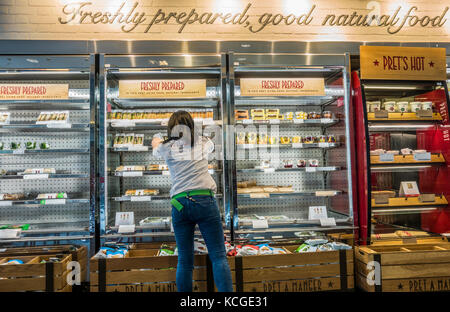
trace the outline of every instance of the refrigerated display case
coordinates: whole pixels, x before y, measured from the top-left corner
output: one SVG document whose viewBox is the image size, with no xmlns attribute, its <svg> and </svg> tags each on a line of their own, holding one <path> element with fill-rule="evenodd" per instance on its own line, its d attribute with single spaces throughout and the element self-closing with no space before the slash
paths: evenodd
<svg viewBox="0 0 450 312">
<path fill-rule="evenodd" d="M 233 208 L 233 219 L 234 239 L 280 239 L 301 237 L 307 232 L 318 231 L 322 232 L 353 231 L 354 227 L 352 176 L 353 157 L 350 102 L 349 55 L 345 54 L 336 55 L 252 54 L 237 54 L 229 53 L 229 63 L 230 105 L 228 106 L 231 124 L 235 126 L 235 132 L 227 144 L 233 156 L 229 166 L 230 186 L 232 190 L 227 200 Z"/>
<path fill-rule="evenodd" d="M 355 104 L 358 160 L 358 172 L 360 235 L 361 244 L 369 244 L 376 240 L 401 240 L 408 236 L 421 239 L 435 236 L 450 231 L 450 214 L 448 200 L 450 193 L 449 180 L 450 139 L 448 130 L 449 124 L 448 105 L 449 101 L 448 88 L 445 81 L 383 80 L 361 80 L 358 72 L 353 72 L 352 77 L 354 106 Z"/>
<path fill-rule="evenodd" d="M 46 55 L 1 55 L 0 60 L 0 148 L 0 198 L 0 227 L 7 230 L 1 232 L 0 246 L 74 243 L 87 245 L 92 244 L 95 231 L 95 176 L 96 172 L 95 127 L 95 106 L 93 93 L 95 89 L 95 55 L 64 56 Z"/>
<path fill-rule="evenodd" d="M 102 242 L 109 241 L 131 242 L 136 241 L 174 241 L 174 235 L 171 227 L 170 174 L 164 160 L 154 156 L 151 145 L 152 137 L 157 134 L 167 136 L 167 122 L 172 112 L 182 109 L 190 112 L 196 122 L 196 131 L 201 131 L 204 136 L 210 137 L 216 147 L 208 160 L 209 170 L 217 185 L 217 191 L 215 195 L 218 200 L 226 233 L 228 233 L 230 222 L 229 209 L 222 200 L 224 189 L 223 172 L 224 166 L 222 145 L 224 133 L 221 126 L 224 122 L 223 107 L 226 84 L 226 55 L 209 55 L 100 55 L 100 100 L 101 104 L 100 119 L 100 166 L 100 233 Z M 135 224 L 134 230 L 122 232 L 125 224 Z"/>
</svg>

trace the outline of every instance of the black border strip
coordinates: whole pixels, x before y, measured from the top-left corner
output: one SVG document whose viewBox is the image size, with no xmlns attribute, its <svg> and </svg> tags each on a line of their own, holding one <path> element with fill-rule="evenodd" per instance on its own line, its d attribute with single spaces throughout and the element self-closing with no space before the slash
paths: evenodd
<svg viewBox="0 0 450 312">
<path fill-rule="evenodd" d="M 243 260 L 241 256 L 236 256 L 235 259 L 235 278 L 236 288 L 236 292 L 243 292 Z"/>
<path fill-rule="evenodd" d="M 54 263 L 52 262 L 46 262 L 45 265 L 46 276 L 45 281 L 45 288 L 46 292 L 54 292 Z"/>
<path fill-rule="evenodd" d="M 340 272 L 340 286 L 341 290 L 348 290 L 347 277 L 347 263 L 346 250 L 339 250 L 339 254 Z"/>
<path fill-rule="evenodd" d="M 380 267 L 379 265 L 380 270 L 379 275 L 380 279 L 380 283 L 379 285 L 375 284 L 375 292 L 382 292 L 382 273 L 381 258 L 381 254 L 374 254 L 374 261 L 379 263 Z"/>
<path fill-rule="evenodd" d="M 106 259 L 102 258 L 101 258 L 99 259 L 98 260 L 98 291 L 101 292 L 106 292 Z"/>
<path fill-rule="evenodd" d="M 209 257 L 209 255 L 207 255 L 206 258 L 206 269 L 207 277 L 206 275 L 207 288 L 207 292 L 213 292 L 215 291 L 214 284 L 214 278 L 213 274 L 212 263 Z"/>
</svg>

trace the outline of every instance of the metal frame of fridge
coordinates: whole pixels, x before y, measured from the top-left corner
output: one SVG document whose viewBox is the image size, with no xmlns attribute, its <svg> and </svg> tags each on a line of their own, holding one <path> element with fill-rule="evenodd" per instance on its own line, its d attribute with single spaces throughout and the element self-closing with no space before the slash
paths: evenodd
<svg viewBox="0 0 450 312">
<path fill-rule="evenodd" d="M 20 238 L 0 240 L 0 246 L 32 246 L 62 244 L 72 244 L 85 245 L 94 252 L 96 191 L 96 132 L 95 125 L 97 104 L 95 95 L 96 83 L 94 54 L 73 55 L 52 55 L 48 54 L 30 55 L 4 55 L 0 56 L 0 83 L 18 83 L 23 82 L 46 83 L 69 83 L 69 100 L 0 100 L 0 110 L 12 112 L 10 125 L 0 125 L 0 141 L 14 141 L 8 135 L 22 139 L 31 138 L 39 142 L 50 142 L 50 150 L 23 150 L 24 141 L 18 155 L 9 150 L 0 151 L 0 163 L 3 168 L 13 168 L 12 171 L 22 171 L 28 168 L 56 167 L 56 174 L 50 174 L 47 179 L 37 179 L 27 180 L 22 176 L 2 176 L 0 179 L 2 194 L 18 190 L 33 193 L 68 192 L 68 198 L 64 205 L 46 205 L 34 199 L 14 201 L 12 206 L 0 208 L 4 218 L 0 217 L 2 223 L 12 224 L 31 223 L 31 230 L 23 231 Z M 36 125 L 35 121 L 40 111 L 51 111 L 54 110 L 69 110 L 72 124 L 71 128 L 61 129 L 48 128 L 44 125 Z M 60 187 L 83 192 L 81 198 L 71 198 L 70 192 Z M 77 225 L 70 225 L 76 220 Z M 20 163 L 14 162 L 18 158 Z M 58 149 L 51 148 L 56 145 Z"/>
<path fill-rule="evenodd" d="M 234 110 L 241 106 L 247 109 L 274 106 L 283 110 L 284 105 L 294 111 L 302 110 L 307 106 L 307 111 L 336 109 L 336 115 L 341 114 L 340 120 L 330 125 L 314 124 L 294 124 L 290 122 L 280 122 L 280 133 L 284 130 L 291 134 L 300 134 L 299 129 L 303 131 L 316 131 L 312 134 L 323 134 L 334 126 L 338 129 L 340 135 L 346 138 L 342 145 L 334 150 L 340 152 L 330 152 L 334 149 L 320 148 L 320 144 L 311 149 L 280 148 L 281 154 L 288 153 L 288 157 L 299 157 L 305 155 L 317 155 L 324 170 L 320 172 L 307 173 L 305 168 L 295 168 L 291 170 L 285 170 L 279 167 L 266 176 L 260 169 L 241 168 L 244 161 L 254 166 L 255 162 L 245 158 L 239 159 L 237 145 L 234 141 L 234 137 L 229 139 L 228 147 L 232 147 L 234 156 L 229 173 L 231 186 L 230 202 L 233 206 L 233 219 L 234 239 L 284 239 L 295 238 L 295 232 L 308 231 L 354 231 L 353 207 L 356 194 L 353 193 L 354 177 L 354 161 L 352 115 L 350 100 L 350 59 L 349 54 L 328 55 L 324 54 L 268 54 L 235 53 L 230 52 L 229 57 L 229 79 L 230 105 L 228 106 L 231 125 L 235 125 Z M 256 77 L 263 78 L 324 77 L 325 81 L 338 81 L 337 75 L 341 80 L 341 87 L 325 86 L 325 96 L 287 97 L 240 97 L 240 89 L 237 80 L 243 77 Z M 244 173 L 247 178 L 251 178 L 263 183 L 290 183 L 305 187 L 313 180 L 323 188 L 333 183 L 337 185 L 337 178 L 333 178 L 334 173 L 340 175 L 345 191 L 337 190 L 330 198 L 336 199 L 332 204 L 330 199 L 324 201 L 315 193 L 315 189 L 283 194 L 270 194 L 268 198 L 253 198 L 248 205 L 249 195 L 237 193 L 237 180 L 240 172 Z M 258 213 L 258 206 L 261 215 L 290 214 L 286 222 L 268 222 L 268 227 L 261 229 L 252 225 L 239 222 L 239 202 L 247 203 L 249 214 Z M 330 227 L 321 227 L 319 220 L 308 220 L 308 206 L 325 204 L 327 207 L 328 217 L 335 217 L 338 225 Z M 331 208 L 340 205 L 343 200 L 345 213 L 333 212 Z M 337 167 L 326 167 L 329 162 L 333 163 L 332 159 L 336 159 Z M 325 168 L 336 168 L 326 172 Z M 327 134 L 334 134 L 332 130 Z M 337 104 L 340 99 L 342 104 Z"/>
<path fill-rule="evenodd" d="M 419 183 L 419 190 L 425 189 L 425 193 L 431 192 L 430 185 L 437 185 L 440 192 L 435 195 L 443 194 L 447 199 L 450 193 L 450 189 L 444 187 L 447 173 L 449 145 L 448 140 L 442 140 L 438 143 L 428 144 L 427 142 L 436 141 L 435 135 L 445 137 L 441 135 L 449 125 L 448 115 L 450 102 L 447 84 L 443 81 L 418 81 L 398 80 L 394 81 L 376 80 L 361 80 L 356 70 L 352 75 L 353 104 L 355 109 L 357 134 L 356 141 L 358 156 L 358 192 L 359 236 L 361 244 L 371 244 L 371 235 L 373 231 L 372 220 L 372 197 L 371 193 L 373 172 L 381 173 L 383 169 L 388 173 L 405 171 L 407 167 L 417 173 L 417 179 L 425 182 Z M 364 85 L 371 83 L 376 85 L 393 85 L 393 91 L 397 86 L 412 84 L 417 85 L 416 89 L 420 89 L 421 85 L 428 85 L 435 84 L 438 88 L 442 88 L 446 103 L 440 103 L 444 106 L 436 109 L 442 113 L 442 125 L 435 121 L 422 121 L 418 120 L 408 125 L 407 121 L 393 122 L 384 122 L 384 129 L 382 123 L 378 132 L 395 134 L 396 132 L 404 134 L 413 131 L 415 137 L 408 140 L 402 138 L 390 139 L 395 144 L 405 141 L 411 144 L 418 145 L 418 149 L 426 146 L 434 150 L 438 150 L 437 145 L 444 158 L 444 163 L 440 165 L 431 163 L 423 168 L 414 164 L 397 164 L 398 169 L 392 169 L 389 164 L 379 166 L 373 171 L 370 164 L 370 140 L 369 134 L 375 131 L 369 129 L 369 122 L 367 118 L 368 109 L 366 105 L 366 94 Z M 409 215 L 420 214 L 420 220 L 406 220 L 405 225 L 385 223 L 385 230 L 379 230 L 391 232 L 395 230 L 423 230 L 434 234 L 436 229 L 449 228 L 448 222 L 449 218 L 448 204 L 438 203 L 422 207 L 412 208 Z M 387 215 L 407 214 L 407 210 L 396 212 L 391 210 L 405 208 L 400 206 L 398 207 L 392 206 L 392 209 L 385 209 Z M 434 175 L 430 172 L 434 167 L 440 172 Z M 417 228 L 413 223 L 419 222 L 421 227 Z M 413 127 L 408 130 L 404 125 Z M 408 97 L 405 90 L 404 97 Z M 435 129 L 429 129 L 434 125 Z M 425 99 L 428 93 L 424 94 Z M 420 141 L 417 135 L 421 136 Z M 431 177 L 431 181 L 426 179 Z M 384 214 L 382 209 L 380 214 Z M 392 181 L 397 182 L 391 177 Z M 432 207 L 435 211 L 431 211 Z M 395 223 L 401 222 L 397 220 Z"/>
<path fill-rule="evenodd" d="M 169 202 L 170 198 L 167 193 L 170 188 L 169 177 L 162 172 L 153 173 L 145 171 L 142 177 L 136 178 L 130 178 L 118 177 L 116 172 L 112 174 L 115 164 L 108 173 L 109 160 L 115 157 L 110 153 L 113 148 L 108 145 L 108 133 L 114 130 L 111 123 L 107 120 L 108 107 L 114 106 L 124 109 L 157 109 L 165 111 L 180 108 L 192 109 L 207 108 L 214 109 L 214 117 L 220 128 L 220 137 L 216 138 L 222 146 L 225 134 L 221 125 L 227 122 L 224 113 L 224 107 L 226 100 L 226 54 L 209 54 L 187 55 L 166 54 L 138 55 L 100 55 L 99 68 L 100 107 L 99 118 L 99 189 L 100 193 L 99 216 L 99 230 L 101 245 L 108 242 L 174 241 L 174 235 L 169 226 L 153 227 L 136 225 L 136 232 L 128 234 L 119 234 L 117 226 L 111 226 L 114 218 L 113 211 L 121 211 L 134 210 L 136 223 L 146 217 L 171 217 L 171 206 Z M 191 99 L 119 99 L 117 85 L 120 79 L 204 79 L 208 80 L 205 98 Z M 225 185 L 223 170 L 224 166 L 223 161 L 223 147 L 217 163 L 217 170 L 211 172 L 215 177 L 218 188 L 217 197 L 222 213 L 225 232 L 229 234 L 230 219 L 230 209 L 223 197 Z M 147 202 L 130 203 L 133 197 L 122 196 L 126 188 L 134 187 L 137 179 L 142 180 L 144 189 L 146 185 L 157 185 L 164 190 L 164 194 L 154 196 Z M 150 146 L 148 152 L 136 153 L 117 150 L 120 165 L 134 163 L 149 165 L 152 162 L 161 163 L 152 156 Z M 167 127 L 160 123 L 136 125 L 133 130 L 125 129 L 124 132 L 146 133 L 145 145 L 151 145 L 151 139 L 153 134 L 166 131 Z"/>
</svg>

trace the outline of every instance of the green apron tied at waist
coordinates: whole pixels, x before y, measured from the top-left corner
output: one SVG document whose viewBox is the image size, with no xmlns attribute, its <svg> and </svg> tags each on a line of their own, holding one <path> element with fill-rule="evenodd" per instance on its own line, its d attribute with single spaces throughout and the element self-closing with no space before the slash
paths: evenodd
<svg viewBox="0 0 450 312">
<path fill-rule="evenodd" d="M 184 192 L 180 193 L 173 196 L 170 202 L 178 211 L 180 211 L 185 207 L 176 199 L 183 198 L 188 198 L 192 196 L 201 195 L 212 196 L 213 198 L 214 194 L 213 191 L 209 190 L 192 190 L 194 191 Z"/>
</svg>

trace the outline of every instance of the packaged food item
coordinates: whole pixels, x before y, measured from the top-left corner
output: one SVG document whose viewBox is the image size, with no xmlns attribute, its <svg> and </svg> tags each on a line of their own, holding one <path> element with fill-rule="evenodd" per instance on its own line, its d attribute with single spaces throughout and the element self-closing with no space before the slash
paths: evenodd
<svg viewBox="0 0 450 312">
<path fill-rule="evenodd" d="M 0 142 L 0 150 L 3 150 L 4 148 L 4 143 L 2 142 Z"/>
<path fill-rule="evenodd" d="M 24 262 L 22 260 L 18 259 L 10 259 L 12 260 L 8 260 L 7 262 L 0 264 L 3 265 L 13 265 L 24 264 Z"/>
<path fill-rule="evenodd" d="M 370 151 L 370 155 L 374 156 L 384 154 L 385 152 L 385 150 L 383 149 L 375 149 L 377 150 L 372 150 Z"/>
<path fill-rule="evenodd" d="M 267 134 L 258 134 L 257 139 L 257 144 L 267 144 L 268 142 L 268 138 Z"/>
<path fill-rule="evenodd" d="M 327 142 L 330 143 L 336 143 L 336 139 L 334 135 L 328 135 L 327 138 Z"/>
<path fill-rule="evenodd" d="M 420 154 L 425 153 L 428 151 L 424 150 L 415 150 L 414 149 L 413 154 Z"/>
<path fill-rule="evenodd" d="M 292 143 L 302 143 L 303 139 L 302 136 L 296 136 L 292 137 Z"/>
<path fill-rule="evenodd" d="M 268 141 L 270 145 L 274 145 L 278 144 L 278 138 L 274 136 L 270 136 Z"/>
<path fill-rule="evenodd" d="M 402 155 L 408 155 L 413 154 L 413 150 L 409 148 L 402 148 L 404 149 L 400 149 L 402 150 L 400 151 Z"/>
<path fill-rule="evenodd" d="M 424 110 L 432 110 L 433 106 L 433 103 L 430 101 L 424 101 L 426 102 L 422 102 L 422 106 L 421 109 Z"/>
<path fill-rule="evenodd" d="M 284 163 L 284 168 L 292 168 L 293 166 L 293 162 L 290 160 L 285 160 L 283 161 Z"/>
<path fill-rule="evenodd" d="M 325 244 L 329 241 L 326 239 L 308 239 L 310 240 L 306 240 L 305 243 L 309 245 L 314 246 L 324 244 Z"/>
<path fill-rule="evenodd" d="M 292 187 L 293 186 L 279 186 L 278 189 L 280 193 L 292 193 L 294 191 Z"/>
<path fill-rule="evenodd" d="M 331 243 L 327 243 L 331 246 L 332 250 L 351 250 L 352 248 L 352 247 L 344 243 L 340 242 L 329 242 Z"/>
<path fill-rule="evenodd" d="M 409 102 L 403 101 L 399 102 L 397 102 L 397 108 L 399 112 L 404 113 L 408 112 L 409 110 Z"/>
<path fill-rule="evenodd" d="M 264 186 L 263 189 L 264 192 L 267 193 L 277 193 L 279 189 L 277 187 L 271 186 Z"/>
<path fill-rule="evenodd" d="M 28 230 L 30 228 L 30 224 L 25 224 L 21 225 L 8 225 L 0 226 L 0 230 L 9 229 L 20 229 L 24 231 Z"/>
<path fill-rule="evenodd" d="M 12 142 L 11 141 L 10 148 L 12 150 L 16 150 L 20 148 L 21 144 L 22 143 Z"/>
<path fill-rule="evenodd" d="M 252 109 L 251 111 L 251 115 L 253 120 L 265 120 L 265 113 L 264 109 Z"/>
<path fill-rule="evenodd" d="M 311 246 L 305 243 L 301 245 L 294 250 L 294 253 L 309 252 L 311 247 Z"/>
<path fill-rule="evenodd" d="M 280 138 L 280 143 L 283 144 L 287 144 L 291 143 L 291 141 L 289 137 L 283 136 L 281 137 Z"/>
<path fill-rule="evenodd" d="M 305 137 L 304 143 L 309 144 L 317 143 L 316 142 L 317 138 L 314 136 L 309 135 Z"/>
<path fill-rule="evenodd" d="M 307 113 L 303 111 L 297 111 L 299 112 L 295 112 L 295 117 L 296 119 L 300 119 L 304 120 L 308 119 L 308 113 Z"/>
<path fill-rule="evenodd" d="M 258 247 L 253 245 L 245 245 L 237 251 L 237 255 L 240 256 L 246 256 L 257 255 L 258 253 Z"/>
<path fill-rule="evenodd" d="M 163 244 L 159 250 L 157 254 L 157 256 L 169 256 L 176 255 L 176 247 L 172 247 L 165 244 Z"/>
<path fill-rule="evenodd" d="M 40 144 L 40 149 L 43 150 L 47 150 L 51 147 L 50 146 L 48 143 L 44 142 Z"/>
<path fill-rule="evenodd" d="M 8 112 L 0 112 L 0 124 L 9 124 L 10 120 L 10 113 Z"/>
<path fill-rule="evenodd" d="M 250 180 L 252 181 L 245 181 L 237 182 L 237 187 L 240 188 L 246 188 L 256 186 L 256 181 L 254 180 Z"/>
<path fill-rule="evenodd" d="M 67 194 L 65 192 L 62 192 L 58 193 L 54 193 L 38 194 L 37 198 L 35 199 L 67 199 Z"/>
<path fill-rule="evenodd" d="M 330 111 L 324 111 L 322 115 L 322 118 L 329 119 L 333 119 L 333 113 Z"/>
<path fill-rule="evenodd" d="M 317 248 L 316 252 L 317 251 L 332 251 L 334 250 L 332 246 L 328 243 L 320 245 L 318 245 Z"/>
<path fill-rule="evenodd" d="M 391 113 L 395 112 L 397 110 L 396 103 L 393 101 L 388 101 L 383 104 L 384 111 L 385 110 Z"/>
<path fill-rule="evenodd" d="M 385 152 L 388 154 L 398 155 L 399 153 L 399 151 L 397 150 L 390 150 Z"/>
<path fill-rule="evenodd" d="M 125 139 L 125 134 L 121 133 L 120 134 L 116 134 L 116 137 L 115 135 L 113 146 L 116 147 L 120 147 L 124 145 Z"/>
<path fill-rule="evenodd" d="M 265 112 L 265 119 L 269 120 L 278 119 L 279 119 L 279 114 L 280 116 L 279 109 L 266 109 Z"/>
<path fill-rule="evenodd" d="M 381 108 L 381 102 L 379 101 L 369 101 L 367 102 L 366 102 L 368 109 L 368 111 L 373 113 L 380 110 Z"/>
<path fill-rule="evenodd" d="M 282 248 L 272 247 L 271 246 L 272 252 L 272 254 L 276 255 L 279 254 L 287 254 L 286 250 Z"/>
<path fill-rule="evenodd" d="M 284 116 L 286 120 L 293 120 L 294 118 L 294 112 L 286 112 Z"/>
<path fill-rule="evenodd" d="M 297 166 L 299 168 L 306 167 L 306 161 L 302 159 L 300 159 L 299 161 L 298 159 Z"/>
<path fill-rule="evenodd" d="M 327 141 L 327 136 L 325 135 L 320 135 L 318 138 L 319 143 L 326 143 Z"/>
<path fill-rule="evenodd" d="M 141 146 L 143 146 L 144 140 L 144 134 L 136 134 L 133 139 L 133 141 L 132 145 Z"/>
<path fill-rule="evenodd" d="M 69 122 L 69 111 L 57 111 L 53 112 L 41 112 L 37 119 L 36 124 L 60 123 L 65 123 Z"/>
<path fill-rule="evenodd" d="M 238 132 L 236 138 L 236 144 L 245 144 L 246 139 L 246 135 L 245 132 Z"/>
<path fill-rule="evenodd" d="M 124 144 L 126 146 L 132 146 L 133 144 L 135 134 L 133 133 L 129 133 L 124 136 L 124 141 L 125 139 Z"/>
<path fill-rule="evenodd" d="M 235 120 L 245 120 L 249 119 L 249 117 L 248 110 L 235 110 Z"/>
<path fill-rule="evenodd" d="M 23 194 L 19 193 L 17 194 L 0 194 L 0 200 L 19 200 L 24 198 L 26 196 Z"/>
<path fill-rule="evenodd" d="M 273 254 L 273 251 L 271 247 L 270 248 L 268 244 L 260 244 L 262 245 L 257 245 L 258 249 L 258 255 L 269 255 Z"/>
<path fill-rule="evenodd" d="M 410 102 L 410 111 L 414 113 L 422 109 L 422 102 L 413 101 L 415 102 Z"/>
<path fill-rule="evenodd" d="M 27 169 L 22 173 L 25 174 L 55 174 L 56 172 L 57 171 L 53 168 L 30 168 L 32 169 Z"/>
<path fill-rule="evenodd" d="M 32 150 L 36 149 L 36 142 L 26 142 L 26 149 L 28 150 Z"/>
<path fill-rule="evenodd" d="M 205 244 L 197 241 L 194 241 L 194 253 L 199 254 L 207 254 L 208 252 L 207 248 Z"/>
<path fill-rule="evenodd" d="M 309 159 L 308 161 L 309 167 L 318 167 L 319 161 L 316 159 Z"/>
<path fill-rule="evenodd" d="M 250 132 L 248 133 L 247 134 L 247 143 L 250 144 L 257 144 L 257 136 L 256 132 Z"/>
</svg>

